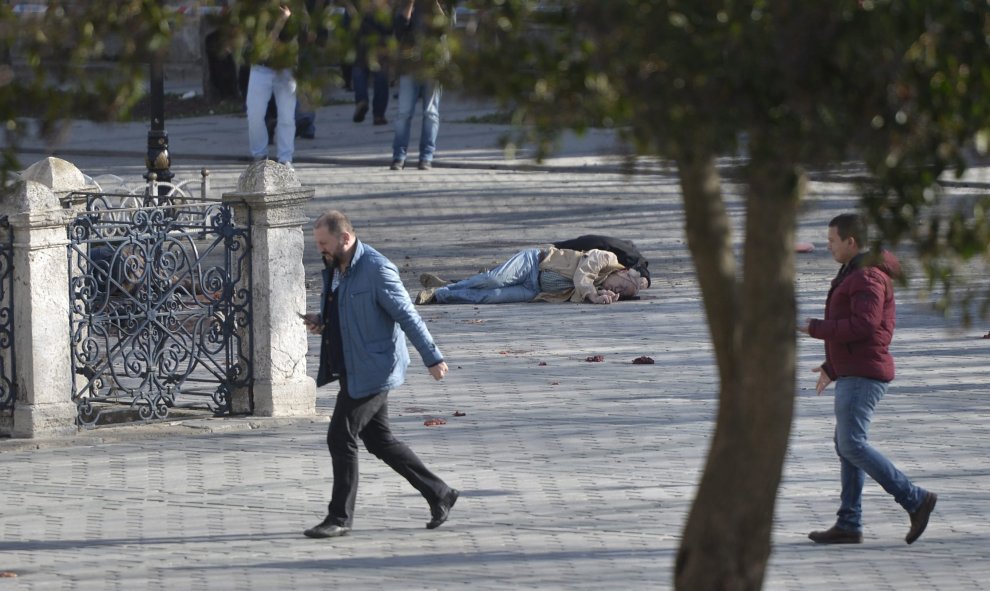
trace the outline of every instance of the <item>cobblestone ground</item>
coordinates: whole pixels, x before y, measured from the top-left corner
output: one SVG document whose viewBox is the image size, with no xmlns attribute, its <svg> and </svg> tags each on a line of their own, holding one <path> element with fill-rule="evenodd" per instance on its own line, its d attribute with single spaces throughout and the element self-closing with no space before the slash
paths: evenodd
<svg viewBox="0 0 990 591">
<path fill-rule="evenodd" d="M 420 308 L 453 371 L 438 385 L 415 360 L 407 384 L 390 395 L 394 429 L 434 470 L 464 492 L 448 523 L 433 532 L 423 528 L 430 515 L 425 502 L 393 472 L 363 451 L 356 524 L 351 536 L 330 541 L 306 540 L 300 532 L 321 520 L 329 494 L 330 464 L 324 441 L 326 418 L 273 421 L 193 421 L 145 436 L 109 431 L 35 449 L 1 441 L 0 569 L 17 572 L 17 579 L 0 579 L 0 589 L 525 589 L 669 589 L 673 559 L 708 443 L 717 402 L 717 385 L 700 297 L 684 241 L 676 178 L 661 170 L 649 175 L 457 168 L 393 173 L 380 166 L 333 167 L 298 163 L 301 182 L 316 188 L 311 217 L 332 206 L 348 213 L 361 237 L 394 260 L 412 292 L 422 271 L 460 277 L 500 262 L 520 248 L 594 231 L 633 239 L 649 258 L 656 282 L 642 300 L 604 307 L 568 305 L 445 306 Z M 875 443 L 917 482 L 941 495 L 928 532 L 912 547 L 903 543 L 909 519 L 872 481 L 866 485 L 866 542 L 860 547 L 815 547 L 806 532 L 831 524 L 838 501 L 838 463 L 831 446 L 832 396 L 815 397 L 812 369 L 822 358 L 820 343 L 799 340 L 799 382 L 793 434 L 774 524 L 774 549 L 764 586 L 768 589 L 982 589 L 990 578 L 987 447 L 990 436 L 983 330 L 950 331 L 903 289 L 895 347 L 900 374 L 880 408 L 872 433 Z M 818 249 L 797 259 L 801 315 L 818 315 L 836 266 L 823 246 L 827 219 L 854 206 L 855 195 L 847 184 L 815 183 L 802 217 L 798 239 L 818 243 Z M 129 172 L 125 163 L 82 157 L 73 160 L 89 174 Z M 319 296 L 319 261 L 307 242 L 306 263 L 311 308 Z M 231 190 L 243 165 L 213 166 L 215 189 Z M 317 410 L 329 415 L 335 390 L 320 390 Z M 728 205 L 736 223 L 742 221 L 743 203 L 736 198 Z M 444 426 L 424 427 L 425 418 L 446 417 Z M 631 365 L 641 354 L 654 358 L 655 365 Z M 312 340 L 309 371 L 315 373 L 317 343 Z M 199 169 L 177 167 L 177 175 L 190 177 Z M 604 355 L 602 363 L 585 362 L 588 355 Z"/>
</svg>

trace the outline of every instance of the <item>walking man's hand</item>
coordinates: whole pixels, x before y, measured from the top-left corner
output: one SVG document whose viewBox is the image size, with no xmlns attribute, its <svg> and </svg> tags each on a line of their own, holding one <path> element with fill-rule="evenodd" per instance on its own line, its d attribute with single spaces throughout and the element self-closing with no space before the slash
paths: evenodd
<svg viewBox="0 0 990 591">
<path fill-rule="evenodd" d="M 832 383 L 831 379 L 823 369 L 820 366 L 813 369 L 812 371 L 819 374 L 816 386 L 816 393 L 820 396 L 825 389 Z"/>
<path fill-rule="evenodd" d="M 441 362 L 435 365 L 429 367 L 428 369 L 433 378 L 438 381 L 443 379 L 449 368 L 445 362 L 441 361 Z"/>
<path fill-rule="evenodd" d="M 312 313 L 308 313 L 299 315 L 309 332 L 313 334 L 321 334 L 323 328 L 319 321 L 319 315 Z"/>
</svg>

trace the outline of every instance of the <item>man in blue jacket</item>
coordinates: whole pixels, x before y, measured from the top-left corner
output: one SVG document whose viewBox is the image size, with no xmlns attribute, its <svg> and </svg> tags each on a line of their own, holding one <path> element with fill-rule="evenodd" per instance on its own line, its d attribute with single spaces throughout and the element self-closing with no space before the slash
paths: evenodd
<svg viewBox="0 0 990 591">
<path fill-rule="evenodd" d="M 342 212 L 331 210 L 321 216 L 314 225 L 315 243 L 325 262 L 321 314 L 305 314 L 303 320 L 310 332 L 322 335 L 318 387 L 338 379 L 340 387 L 327 436 L 333 471 L 333 488 L 327 516 L 322 523 L 303 532 L 309 538 L 343 537 L 351 530 L 358 482 L 357 437 L 361 438 L 368 450 L 409 481 L 428 501 L 432 516 L 426 527 L 432 530 L 444 523 L 459 494 L 428 469 L 411 449 L 394 437 L 389 427 L 387 407 L 387 393 L 402 384 L 410 361 L 404 337 L 409 337 L 434 379 L 442 380 L 448 368 L 424 323 L 415 309 L 394 265 L 375 249 L 359 241 L 348 218 Z"/>
</svg>

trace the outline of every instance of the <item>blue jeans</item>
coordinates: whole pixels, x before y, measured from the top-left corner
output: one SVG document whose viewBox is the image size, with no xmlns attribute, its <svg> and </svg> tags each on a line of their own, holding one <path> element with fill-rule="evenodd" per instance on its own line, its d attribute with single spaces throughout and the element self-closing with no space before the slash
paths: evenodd
<svg viewBox="0 0 990 591">
<path fill-rule="evenodd" d="M 915 485 L 885 457 L 868 443 L 868 431 L 876 406 L 885 394 L 888 386 L 886 382 L 861 377 L 843 377 L 836 380 L 834 408 L 836 417 L 835 446 L 841 462 L 841 498 L 836 525 L 844 530 L 862 531 L 861 504 L 865 475 L 869 475 L 908 512 L 915 512 L 920 506 L 926 491 Z"/>
<path fill-rule="evenodd" d="M 369 101 L 368 80 L 370 74 L 373 84 L 373 92 L 372 113 L 374 117 L 384 117 L 387 108 L 389 97 L 389 85 L 387 69 L 383 66 L 375 71 L 369 71 L 368 66 L 355 64 L 352 68 L 352 83 L 355 94 L 355 104 Z"/>
<path fill-rule="evenodd" d="M 405 161 L 410 137 L 413 112 L 417 102 L 422 98 L 423 104 L 423 116 L 419 147 L 419 159 L 430 163 L 434 157 L 439 126 L 439 106 L 442 93 L 442 87 L 434 81 L 420 82 L 411 75 L 406 74 L 399 77 L 398 114 L 394 124 L 393 161 Z"/>
<path fill-rule="evenodd" d="M 296 82 L 290 69 L 275 70 L 262 65 L 251 65 L 246 100 L 250 154 L 253 159 L 262 159 L 267 156 L 268 134 L 264 119 L 269 101 L 274 94 L 278 114 L 275 135 L 278 162 L 291 163 L 293 158 L 295 132 Z"/>
<path fill-rule="evenodd" d="M 528 249 L 519 252 L 498 267 L 438 289 L 434 292 L 438 303 L 461 303 L 486 304 L 530 302 L 539 294 L 539 277 L 540 249 Z"/>
</svg>

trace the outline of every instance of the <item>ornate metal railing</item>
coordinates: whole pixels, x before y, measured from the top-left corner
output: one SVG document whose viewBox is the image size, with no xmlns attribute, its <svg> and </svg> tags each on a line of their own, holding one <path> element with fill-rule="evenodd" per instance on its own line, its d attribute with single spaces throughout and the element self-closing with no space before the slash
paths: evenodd
<svg viewBox="0 0 990 591">
<path fill-rule="evenodd" d="M 251 334 L 250 220 L 236 220 L 232 206 L 186 195 L 161 198 L 155 190 L 144 194 L 81 193 L 70 196 L 70 202 L 86 206 L 69 226 L 70 320 L 74 377 L 73 392 L 80 424 L 92 425 L 123 420 L 107 414 L 136 414 L 142 420 L 165 419 L 173 407 L 205 407 L 217 414 L 231 413 L 232 391 L 249 387 L 252 379 Z"/>
<path fill-rule="evenodd" d="M 15 386 L 16 382 L 15 367 L 13 298 L 13 233 L 6 216 L 0 216 L 0 413 L 10 414 L 14 407 L 16 400 Z"/>
</svg>

